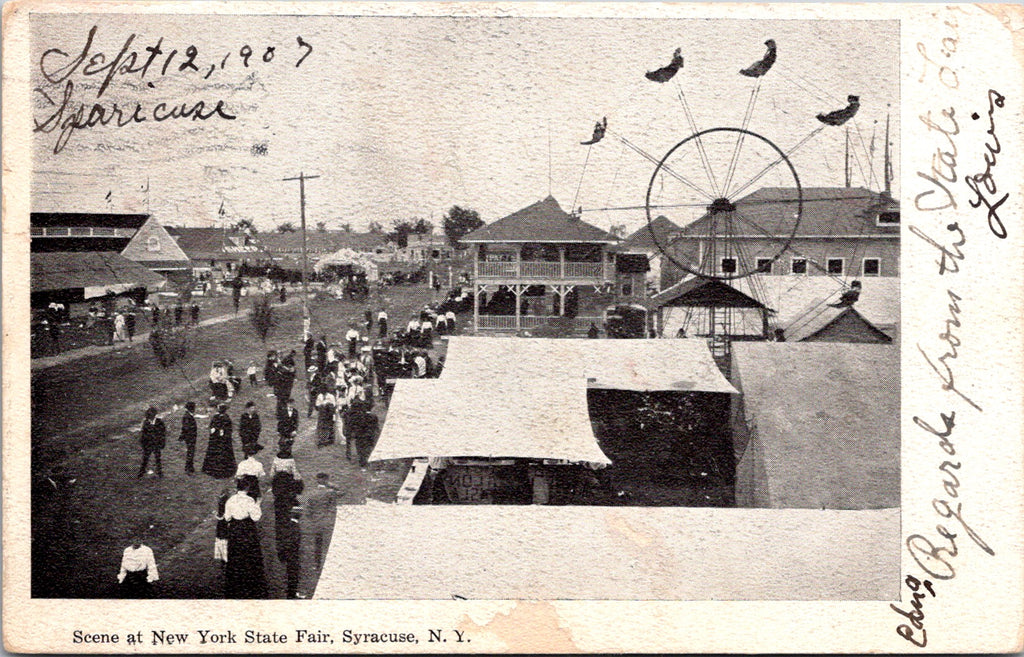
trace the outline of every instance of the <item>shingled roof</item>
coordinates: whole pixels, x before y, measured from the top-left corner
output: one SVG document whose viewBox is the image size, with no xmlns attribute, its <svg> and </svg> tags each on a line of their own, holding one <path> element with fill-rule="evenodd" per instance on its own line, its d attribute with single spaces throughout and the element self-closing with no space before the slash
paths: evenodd
<svg viewBox="0 0 1024 657">
<path fill-rule="evenodd" d="M 543 243 L 617 243 L 618 239 L 609 233 L 580 219 L 576 216 L 565 212 L 554 197 L 550 196 L 544 199 L 469 233 L 460 240 L 466 243 L 496 243 L 519 242 Z"/>
<path fill-rule="evenodd" d="M 672 242 L 676 235 L 682 232 L 681 227 L 674 223 L 662 214 L 631 234 L 618 244 L 619 251 L 647 251 L 656 250 L 660 247 L 664 248 Z"/>
<path fill-rule="evenodd" d="M 796 237 L 869 237 L 886 236 L 899 239 L 900 225 L 878 225 L 877 216 L 880 212 L 900 211 L 898 203 L 890 197 L 864 188 L 821 187 L 803 189 L 803 208 L 799 225 L 796 232 Z M 732 221 L 732 235 L 747 237 L 788 237 L 793 231 L 793 216 L 797 208 L 798 196 L 796 188 L 762 188 L 735 202 L 737 212 Z M 710 215 L 706 214 L 685 227 L 682 231 L 683 236 L 696 237 L 707 234 Z"/>
<path fill-rule="evenodd" d="M 165 282 L 164 277 L 151 271 L 142 265 L 131 261 L 116 252 L 45 252 L 31 254 L 30 265 L 30 284 L 32 293 L 73 289 L 96 288 L 128 289 L 135 287 L 157 288 Z"/>
</svg>

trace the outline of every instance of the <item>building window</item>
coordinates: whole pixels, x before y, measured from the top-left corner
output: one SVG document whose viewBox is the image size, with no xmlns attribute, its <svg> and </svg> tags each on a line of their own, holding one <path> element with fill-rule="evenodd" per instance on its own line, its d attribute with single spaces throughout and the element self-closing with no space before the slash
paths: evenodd
<svg viewBox="0 0 1024 657">
<path fill-rule="evenodd" d="M 900 226 L 900 211 L 892 211 L 890 212 L 882 212 L 878 214 L 877 225 L 882 226 Z"/>
<path fill-rule="evenodd" d="M 631 282 L 627 282 L 622 284 L 621 289 L 621 295 L 625 297 L 632 297 L 633 287 Z"/>
<path fill-rule="evenodd" d="M 862 276 L 880 276 L 880 259 L 876 258 L 864 258 L 862 265 Z"/>
<path fill-rule="evenodd" d="M 840 258 L 829 258 L 827 261 L 827 273 L 831 275 L 843 275 L 844 271 L 844 259 Z"/>
<path fill-rule="evenodd" d="M 155 236 L 152 236 L 147 239 L 146 246 L 147 251 L 154 252 L 159 252 L 161 248 L 159 237 Z"/>
<path fill-rule="evenodd" d="M 737 270 L 737 260 L 734 258 L 722 258 L 720 263 L 721 273 L 726 274 L 735 274 Z"/>
<path fill-rule="evenodd" d="M 807 274 L 807 260 L 804 258 L 791 258 L 791 273 L 796 274 Z"/>
<path fill-rule="evenodd" d="M 758 258 L 756 261 L 757 268 L 757 272 L 762 273 L 772 273 L 772 268 L 773 260 L 769 258 Z"/>
</svg>

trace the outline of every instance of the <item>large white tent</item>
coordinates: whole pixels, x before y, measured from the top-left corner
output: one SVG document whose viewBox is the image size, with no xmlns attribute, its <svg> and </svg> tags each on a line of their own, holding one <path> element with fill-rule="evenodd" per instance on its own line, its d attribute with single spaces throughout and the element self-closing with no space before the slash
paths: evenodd
<svg viewBox="0 0 1024 657">
<path fill-rule="evenodd" d="M 610 463 L 598 445 L 589 421 L 585 380 L 581 377 L 560 376 L 556 374 L 534 381 L 523 381 L 514 377 L 477 379 L 471 387 L 452 380 L 430 379 L 406 379 L 398 381 L 390 402 L 386 421 L 370 460 L 444 456 L 457 457 L 552 459 L 600 464 Z"/>
<path fill-rule="evenodd" d="M 457 506 L 339 505 L 332 542 L 313 598 L 322 599 L 466 599 L 657 600 L 896 600 L 900 589 L 900 509 L 864 510 L 673 508 L 558 506 Z"/>
<path fill-rule="evenodd" d="M 507 377 L 520 381 L 523 386 L 539 385 L 539 381 L 553 376 L 582 377 L 590 388 L 642 391 L 682 391 L 728 393 L 738 392 L 720 373 L 704 339 L 655 340 L 631 339 L 614 340 L 477 337 L 452 336 L 450 340 L 441 380 L 450 381 L 456 380 L 470 384 L 496 377 Z"/>
</svg>

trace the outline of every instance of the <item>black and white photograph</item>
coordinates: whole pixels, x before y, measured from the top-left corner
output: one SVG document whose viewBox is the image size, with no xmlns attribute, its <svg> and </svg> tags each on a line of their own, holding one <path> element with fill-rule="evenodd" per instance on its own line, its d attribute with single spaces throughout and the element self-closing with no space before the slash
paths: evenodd
<svg viewBox="0 0 1024 657">
<path fill-rule="evenodd" d="M 961 98 L 963 106 L 905 107 L 913 85 L 975 84 L 954 64 L 968 17 L 937 13 L 929 20 L 949 33 L 913 44 L 900 11 L 717 11 L 548 6 L 337 5 L 226 3 L 222 14 L 196 3 L 79 6 L 19 4 L 20 49 L 4 58 L 4 77 L 22 84 L 17 148 L 23 156 L 16 247 L 5 195 L 5 281 L 22 266 L 16 316 L 5 284 L 5 339 L 6 381 L 25 380 L 16 426 L 5 424 L 5 502 L 26 512 L 3 541 L 23 548 L 17 588 L 27 603 L 159 610 L 166 600 L 189 601 L 195 611 L 164 627 L 80 619 L 49 641 L 61 651 L 386 650 L 688 650 L 712 644 L 574 644 L 576 621 L 545 605 L 574 602 L 863 604 L 886 641 L 849 644 L 862 650 L 924 647 L 953 566 L 1013 554 L 959 492 L 984 489 L 987 477 L 957 452 L 971 418 L 992 419 L 986 385 L 1009 380 L 1019 394 L 1020 344 L 1008 345 L 989 382 L 963 363 L 990 364 L 959 328 L 986 322 L 979 303 L 956 285 L 974 263 L 1016 244 L 1020 201 L 1004 153 L 1019 146 L 1020 82 Z M 519 601 L 485 624 L 467 610 L 458 625 L 388 614 L 388 622 L 328 621 L 330 605 L 347 601 L 433 603 L 458 611 L 486 601 Z M 221 600 L 289 600 L 283 628 L 202 610 Z M 908 492 L 908 438 L 929 451 L 927 493 Z M 540 627 L 537 639 L 493 644 L 503 623 Z M 1003 283 L 1020 308 L 1020 262 Z M 988 319 L 987 336 L 1013 330 L 1006 314 Z"/>
</svg>

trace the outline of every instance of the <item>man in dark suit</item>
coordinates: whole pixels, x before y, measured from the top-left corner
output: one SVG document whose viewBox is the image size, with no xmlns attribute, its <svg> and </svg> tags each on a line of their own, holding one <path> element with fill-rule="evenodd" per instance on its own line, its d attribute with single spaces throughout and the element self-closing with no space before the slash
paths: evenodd
<svg viewBox="0 0 1024 657">
<path fill-rule="evenodd" d="M 379 420 L 377 416 L 367 410 L 364 403 L 357 402 L 352 404 L 345 417 L 344 428 L 346 440 L 346 456 L 351 460 L 351 447 L 354 446 L 358 458 L 358 462 L 361 467 L 367 467 L 368 459 L 375 445 Z"/>
<path fill-rule="evenodd" d="M 305 503 L 305 521 L 302 527 L 303 533 L 313 539 L 312 541 L 305 540 L 301 542 L 308 547 L 311 543 L 314 550 L 315 572 L 319 572 L 323 560 L 324 552 L 329 542 L 335 519 L 339 495 L 339 491 L 329 483 L 329 474 L 319 472 L 316 476 L 317 486 L 307 492 Z"/>
<path fill-rule="evenodd" d="M 295 407 L 293 399 L 288 398 L 285 405 L 284 410 L 278 417 L 278 423 L 279 443 L 282 445 L 286 444 L 290 445 L 295 439 L 297 433 L 299 421 L 299 412 Z"/>
<path fill-rule="evenodd" d="M 161 450 L 165 447 L 166 433 L 166 427 L 162 419 L 157 416 L 157 409 L 151 405 L 146 412 L 141 431 L 140 440 L 143 451 L 143 458 L 136 478 L 140 478 L 146 473 L 146 469 L 151 453 L 154 457 L 158 476 L 162 478 Z"/>
<path fill-rule="evenodd" d="M 194 462 L 197 434 L 197 424 L 195 418 L 195 404 L 192 400 L 185 403 L 185 410 L 182 417 L 181 430 L 179 440 L 185 443 L 186 450 L 185 467 L 185 472 L 189 474 L 194 474 Z"/>
<path fill-rule="evenodd" d="M 253 401 L 248 401 L 245 406 L 245 410 L 239 420 L 239 436 L 244 450 L 247 445 L 252 446 L 258 443 L 261 431 L 261 421 L 259 416 L 255 409 L 255 405 Z"/>
</svg>

